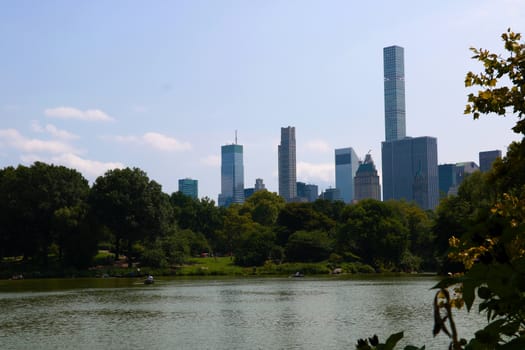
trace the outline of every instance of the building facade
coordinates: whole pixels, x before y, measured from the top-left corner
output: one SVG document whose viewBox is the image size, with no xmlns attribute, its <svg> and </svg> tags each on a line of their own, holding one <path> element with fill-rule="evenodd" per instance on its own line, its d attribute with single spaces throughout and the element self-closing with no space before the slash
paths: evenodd
<svg viewBox="0 0 525 350">
<path fill-rule="evenodd" d="M 185 195 L 195 199 L 199 198 L 198 197 L 198 181 L 193 179 L 187 178 L 183 179 L 179 179 L 178 182 L 178 190 Z"/>
<path fill-rule="evenodd" d="M 303 182 L 297 182 L 297 193 L 298 201 L 305 202 L 313 202 L 318 199 L 318 186 L 313 184 L 307 184 Z"/>
<path fill-rule="evenodd" d="M 342 196 L 341 198 L 340 190 L 337 188 L 329 188 L 324 190 L 319 197 L 321 199 L 332 201 L 342 201 Z"/>
<path fill-rule="evenodd" d="M 283 197 L 287 202 L 291 202 L 295 200 L 297 196 L 296 181 L 296 148 L 295 127 L 290 127 L 281 128 L 281 142 L 278 146 L 278 179 L 279 195 Z"/>
<path fill-rule="evenodd" d="M 243 145 L 232 144 L 230 145 L 225 145 L 221 147 L 221 192 L 218 199 L 219 206 L 228 206 L 233 203 L 244 203 L 244 178 L 243 155 Z"/>
<path fill-rule="evenodd" d="M 471 174 L 475 172 L 480 170 L 477 164 L 471 160 L 467 162 L 462 162 L 454 164 L 444 164 L 438 166 L 439 182 L 439 186 L 440 198 L 445 197 L 449 195 L 457 195 L 458 188 L 466 177 Z"/>
<path fill-rule="evenodd" d="M 497 158 L 501 158 L 502 154 L 501 150 L 494 150 L 490 151 L 487 151 L 479 152 L 479 161 L 480 171 L 485 172 L 491 169 L 493 163 Z"/>
<path fill-rule="evenodd" d="M 345 203 L 351 203 L 354 199 L 354 180 L 359 164 L 359 160 L 356 153 L 352 147 L 347 148 L 335 149 L 335 166 L 336 188 L 339 189 L 341 198 Z"/>
<path fill-rule="evenodd" d="M 391 46 L 383 48 L 384 78 L 384 99 L 385 121 L 385 141 L 392 141 L 402 139 L 406 137 L 406 123 L 405 94 L 404 50 L 401 46 Z"/>
<path fill-rule="evenodd" d="M 382 142 L 382 163 L 383 185 L 383 200 L 390 200 L 388 199 L 413 201 L 424 209 L 435 209 L 439 201 L 439 189 L 437 155 L 437 138 L 425 136 L 424 137 L 410 138 L 387 142 Z"/>
<path fill-rule="evenodd" d="M 365 199 L 370 199 L 381 200 L 381 190 L 380 181 L 377 170 L 370 154 L 367 154 L 364 161 L 360 163 L 355 175 L 354 182 L 354 200 L 357 201 Z"/>
</svg>

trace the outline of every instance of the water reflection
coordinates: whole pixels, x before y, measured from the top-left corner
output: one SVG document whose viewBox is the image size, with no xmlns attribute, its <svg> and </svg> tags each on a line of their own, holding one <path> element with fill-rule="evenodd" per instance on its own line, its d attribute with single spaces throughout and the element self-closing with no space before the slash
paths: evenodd
<svg viewBox="0 0 525 350">
<path fill-rule="evenodd" d="M 404 330 L 409 341 L 421 345 L 421 335 L 428 339 L 432 328 L 431 307 L 433 292 L 429 289 L 435 282 L 433 278 L 366 279 L 306 279 L 290 279 L 188 280 L 167 279 L 152 286 L 145 286 L 134 281 L 94 282 L 93 287 L 89 287 L 89 281 L 84 280 L 77 286 L 67 280 L 64 286 L 54 280 L 51 286 L 17 285 L 10 289 L 5 283 L 0 288 L 0 339 L 3 349 L 25 349 L 29 348 L 50 349 L 84 349 L 103 348 L 120 349 L 137 348 L 160 349 L 172 348 L 193 349 L 353 349 L 356 339 L 376 333 L 384 338 L 387 334 Z M 442 337 L 426 343 L 429 349 L 446 348 L 447 339 Z M 484 320 L 468 319 L 468 328 L 473 329 Z"/>
</svg>

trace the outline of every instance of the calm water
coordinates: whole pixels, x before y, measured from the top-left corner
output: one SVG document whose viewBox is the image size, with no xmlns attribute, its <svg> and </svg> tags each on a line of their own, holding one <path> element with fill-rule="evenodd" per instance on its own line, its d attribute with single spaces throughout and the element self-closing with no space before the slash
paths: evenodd
<svg viewBox="0 0 525 350">
<path fill-rule="evenodd" d="M 415 345 L 426 345 L 428 349 L 447 349 L 448 339 L 443 334 L 432 340 L 432 303 L 434 291 L 430 290 L 437 280 L 431 277 L 366 278 L 336 279 L 299 278 L 194 280 L 160 279 L 153 285 L 144 286 L 139 280 L 123 279 L 45 280 L 0 281 L 0 349 L 7 349 L 353 349 L 358 338 L 377 334 L 384 339 L 385 335 L 404 330 L 405 340 Z M 461 336 L 470 338 L 473 331 L 484 323 L 483 316 L 461 312 L 456 316 Z"/>
</svg>

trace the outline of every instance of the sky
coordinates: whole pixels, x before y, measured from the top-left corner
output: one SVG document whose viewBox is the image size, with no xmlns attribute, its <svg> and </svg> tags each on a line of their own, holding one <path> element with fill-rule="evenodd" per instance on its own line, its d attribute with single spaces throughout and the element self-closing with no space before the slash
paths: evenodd
<svg viewBox="0 0 525 350">
<path fill-rule="evenodd" d="M 408 136 L 437 136 L 439 164 L 478 160 L 479 151 L 505 149 L 510 142 L 521 139 L 511 131 L 517 117 L 487 116 L 475 121 L 463 113 L 469 91 L 463 85 L 467 71 L 481 72 L 482 68 L 472 57 L 470 46 L 504 54 L 501 35 L 508 28 L 525 34 L 525 0 L 362 1 L 333 0 L 174 0 L 170 1 L 106 0 L 78 1 L 0 0 L 0 168 L 41 161 L 77 169 L 92 183 L 109 169 L 138 166 L 168 194 L 178 190 L 178 179 L 189 177 L 199 181 L 199 196 L 216 200 L 220 190 L 220 146 L 234 142 L 236 130 L 239 144 L 244 146 L 244 187 L 253 187 L 256 178 L 262 178 L 269 191 L 278 192 L 277 152 L 281 127 L 295 126 L 297 142 L 297 180 L 318 185 L 320 190 L 335 186 L 334 148 L 352 147 L 362 160 L 369 151 L 381 173 L 381 143 L 384 139 L 383 47 L 397 45 L 405 48 L 406 120 Z"/>
</svg>

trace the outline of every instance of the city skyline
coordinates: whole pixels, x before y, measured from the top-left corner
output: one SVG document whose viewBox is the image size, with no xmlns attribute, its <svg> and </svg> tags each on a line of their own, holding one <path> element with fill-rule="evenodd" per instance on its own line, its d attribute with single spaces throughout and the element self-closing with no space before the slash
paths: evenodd
<svg viewBox="0 0 525 350">
<path fill-rule="evenodd" d="M 510 131 L 516 117 L 483 117 L 476 121 L 462 113 L 470 90 L 464 87 L 464 76 L 470 70 L 478 72 L 483 68 L 471 59 L 470 47 L 485 48 L 497 53 L 503 52 L 500 35 L 508 28 L 525 34 L 525 3 L 513 0 L 424 3 L 415 5 L 408 1 L 354 4 L 335 0 L 328 5 L 314 1 L 249 3 L 245 2 L 167 2 L 151 4 L 131 0 L 125 4 L 90 2 L 80 4 L 59 0 L 51 4 L 20 1 L 4 4 L 0 13 L 0 48 L 4 54 L 0 62 L 0 167 L 26 165 L 39 161 L 67 166 L 79 170 L 91 183 L 108 169 L 119 167 L 140 167 L 168 193 L 177 191 L 177 180 L 188 177 L 199 180 L 199 196 L 217 200 L 221 185 L 220 145 L 232 143 L 233 130 L 239 130 L 239 143 L 244 145 L 245 184 L 252 184 L 261 177 L 269 191 L 278 192 L 277 148 L 280 127 L 293 124 L 297 131 L 297 181 L 319 185 L 319 192 L 335 186 L 334 149 L 350 146 L 361 156 L 371 149 L 373 157 L 378 161 L 385 136 L 382 59 L 384 47 L 395 45 L 405 48 L 405 62 L 407 135 L 431 135 L 439 139 L 438 164 L 477 161 L 480 150 L 505 150 L 508 144 L 520 136 Z M 381 162 L 377 162 L 377 169 L 382 179 Z"/>
</svg>

